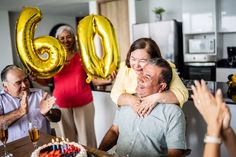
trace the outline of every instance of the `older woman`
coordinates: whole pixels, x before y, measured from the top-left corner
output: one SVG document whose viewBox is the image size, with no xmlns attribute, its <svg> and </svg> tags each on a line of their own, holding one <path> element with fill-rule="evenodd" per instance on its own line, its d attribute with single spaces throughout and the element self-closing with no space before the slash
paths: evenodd
<svg viewBox="0 0 236 157">
<path fill-rule="evenodd" d="M 143 116 L 150 113 L 155 106 L 158 102 L 163 103 L 174 103 L 179 104 L 182 108 L 182 106 L 188 99 L 188 91 L 181 80 L 176 72 L 175 65 L 169 62 L 172 68 L 173 78 L 171 82 L 170 88 L 167 92 L 157 93 L 152 95 L 144 98 L 140 98 L 134 95 L 137 84 L 137 76 L 142 72 L 143 68 L 147 63 L 148 60 L 152 58 L 162 58 L 160 50 L 158 46 L 155 41 L 149 38 L 140 38 L 133 43 L 129 49 L 125 63 L 121 63 L 119 71 L 117 75 L 116 80 L 111 92 L 111 97 L 114 102 L 120 106 L 128 104 L 131 104 L 132 108 L 141 116 Z"/>
<path fill-rule="evenodd" d="M 60 108 L 62 112 L 61 120 L 59 125 L 62 135 L 67 138 L 71 141 L 75 141 L 79 142 L 84 145 L 96 147 L 96 141 L 94 127 L 94 119 L 95 111 L 91 89 L 90 85 L 86 83 L 87 74 L 86 73 L 79 53 L 76 44 L 75 34 L 73 29 L 67 25 L 63 25 L 58 28 L 55 35 L 61 42 L 65 48 L 67 53 L 67 58 L 66 63 L 63 68 L 59 73 L 54 76 L 54 87 L 53 94 L 56 99 L 56 103 Z M 107 80 L 103 80 L 93 79 L 92 82 L 95 85 L 101 85 L 110 84 L 117 73 L 113 73 Z"/>
</svg>

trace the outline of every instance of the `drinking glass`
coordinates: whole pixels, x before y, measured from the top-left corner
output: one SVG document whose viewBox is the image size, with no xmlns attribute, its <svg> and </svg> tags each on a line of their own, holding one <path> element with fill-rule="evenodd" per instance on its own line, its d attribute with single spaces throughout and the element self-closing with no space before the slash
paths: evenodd
<svg viewBox="0 0 236 157">
<path fill-rule="evenodd" d="M 14 155 L 8 152 L 7 151 L 6 145 L 8 138 L 8 127 L 6 123 L 2 123 L 0 126 L 0 139 L 3 144 L 4 148 L 4 155 L 1 157 L 11 157 Z"/>
<path fill-rule="evenodd" d="M 29 121 L 28 127 L 29 125 L 28 134 L 29 132 L 29 137 L 33 144 L 35 149 L 37 149 L 38 146 L 37 146 L 40 136 L 38 125 L 36 121 L 31 121 L 30 123 Z"/>
</svg>

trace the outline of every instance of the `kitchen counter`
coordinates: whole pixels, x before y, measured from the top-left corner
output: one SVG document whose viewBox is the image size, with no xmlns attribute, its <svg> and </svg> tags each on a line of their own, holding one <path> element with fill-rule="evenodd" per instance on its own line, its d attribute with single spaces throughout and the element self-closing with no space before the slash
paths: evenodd
<svg viewBox="0 0 236 157">
<path fill-rule="evenodd" d="M 236 65 L 230 65 L 227 59 L 220 59 L 222 60 L 218 60 L 216 64 L 216 67 L 223 68 L 236 68 Z"/>
<path fill-rule="evenodd" d="M 228 104 L 232 104 L 236 105 L 236 102 L 231 99 L 232 98 L 232 94 L 233 92 L 236 96 L 236 88 L 234 89 L 229 89 L 228 85 L 226 84 L 228 83 L 222 82 L 217 82 L 211 81 L 207 81 L 207 85 L 211 92 L 214 94 L 217 89 L 221 89 L 223 94 L 223 97 L 226 103 Z M 190 95 L 192 94 L 191 85 L 195 84 L 193 80 L 184 80 L 184 83 L 189 91 L 189 93 Z M 189 95 L 189 100 L 192 100 L 191 96 L 190 97 Z"/>
</svg>

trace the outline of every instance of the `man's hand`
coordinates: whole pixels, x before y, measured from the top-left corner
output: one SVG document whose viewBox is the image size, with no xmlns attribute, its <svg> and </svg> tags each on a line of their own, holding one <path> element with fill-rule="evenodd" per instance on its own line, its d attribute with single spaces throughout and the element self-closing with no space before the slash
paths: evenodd
<svg viewBox="0 0 236 157">
<path fill-rule="evenodd" d="M 53 96 L 49 98 L 47 98 L 48 94 L 49 93 L 44 93 L 43 97 L 40 103 L 40 110 L 41 114 L 45 115 L 53 106 L 56 100 L 57 99 Z"/>
<path fill-rule="evenodd" d="M 20 104 L 21 104 L 20 108 L 19 109 L 21 114 L 23 115 L 28 113 L 28 98 L 27 100 L 28 93 L 25 91 L 23 91 L 23 93 Z"/>
</svg>

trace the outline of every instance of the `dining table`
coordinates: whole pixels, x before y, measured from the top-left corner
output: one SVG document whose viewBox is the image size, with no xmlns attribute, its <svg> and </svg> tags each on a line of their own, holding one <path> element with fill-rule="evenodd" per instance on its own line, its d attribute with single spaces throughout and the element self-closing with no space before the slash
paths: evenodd
<svg viewBox="0 0 236 157">
<path fill-rule="evenodd" d="M 13 154 L 13 157 L 30 157 L 35 148 L 34 148 L 33 144 L 29 138 L 28 136 L 22 138 L 9 143 L 7 143 L 6 148 L 7 146 L 7 151 L 12 154 Z M 83 145 L 84 148 L 86 149 L 88 157 L 112 157 L 112 155 L 107 153 L 107 152 Z M 53 138 L 55 140 L 57 137 L 47 134 L 40 133 L 40 138 L 38 142 L 38 146 L 41 146 L 50 142 L 51 142 Z M 0 156 L 4 155 L 4 149 L 3 145 L 1 146 L 0 147 Z"/>
</svg>

